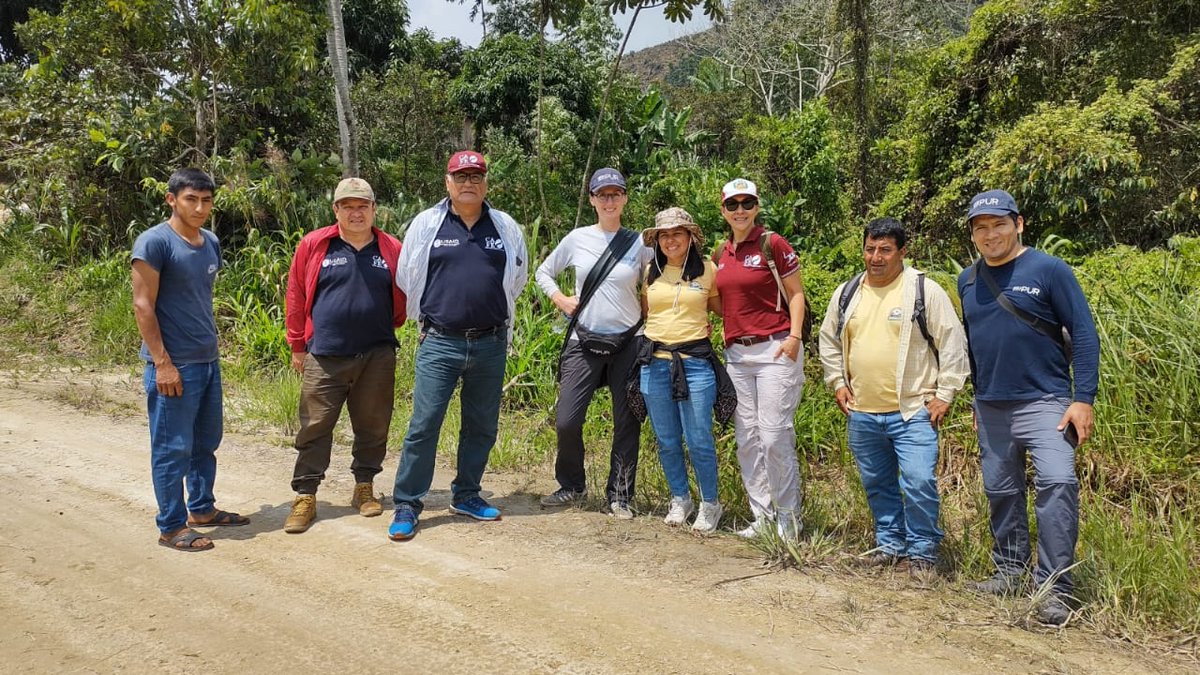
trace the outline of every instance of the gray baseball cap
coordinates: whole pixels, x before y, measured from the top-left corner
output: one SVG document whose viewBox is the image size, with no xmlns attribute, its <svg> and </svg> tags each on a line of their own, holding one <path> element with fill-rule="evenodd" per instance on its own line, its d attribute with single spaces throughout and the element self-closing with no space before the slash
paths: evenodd
<svg viewBox="0 0 1200 675">
<path fill-rule="evenodd" d="M 599 169 L 593 173 L 589 183 L 589 192 L 594 194 L 600 189 L 604 187 L 618 187 L 624 191 L 626 188 L 626 181 L 622 174 L 616 169 L 607 167 Z"/>
<path fill-rule="evenodd" d="M 971 201 L 967 214 L 967 222 L 978 215 L 995 215 L 999 216 L 1016 215 L 1020 213 L 1015 200 L 1008 192 L 998 189 L 994 189 L 977 194 Z"/>
</svg>

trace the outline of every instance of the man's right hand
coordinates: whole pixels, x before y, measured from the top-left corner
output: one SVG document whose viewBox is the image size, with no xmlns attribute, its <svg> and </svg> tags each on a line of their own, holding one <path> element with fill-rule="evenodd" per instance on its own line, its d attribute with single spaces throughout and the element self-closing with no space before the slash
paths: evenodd
<svg viewBox="0 0 1200 675">
<path fill-rule="evenodd" d="M 160 364 L 156 364 L 155 368 L 156 372 L 156 387 L 159 394 L 170 397 L 174 397 L 181 396 L 183 392 L 182 380 L 178 369 L 169 361 Z"/>
<path fill-rule="evenodd" d="M 579 301 L 578 296 L 567 296 L 559 292 L 552 297 L 553 302 L 557 308 L 569 317 L 573 316 L 578 307 Z"/>
<path fill-rule="evenodd" d="M 291 367 L 302 375 L 304 371 L 304 365 L 307 354 L 307 352 L 292 352 L 291 359 Z"/>
<path fill-rule="evenodd" d="M 836 390 L 835 395 L 837 403 L 844 415 L 849 416 L 852 407 L 856 402 L 854 396 L 847 386 L 842 386 Z"/>
</svg>

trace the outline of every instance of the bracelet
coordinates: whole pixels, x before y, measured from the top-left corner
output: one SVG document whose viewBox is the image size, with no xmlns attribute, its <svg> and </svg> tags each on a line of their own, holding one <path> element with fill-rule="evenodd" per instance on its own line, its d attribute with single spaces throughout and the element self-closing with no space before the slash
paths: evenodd
<svg viewBox="0 0 1200 675">
<path fill-rule="evenodd" d="M 802 340 L 801 336 L 798 336 L 793 334 L 789 334 L 788 337 L 790 338 L 794 338 L 798 340 Z"/>
</svg>

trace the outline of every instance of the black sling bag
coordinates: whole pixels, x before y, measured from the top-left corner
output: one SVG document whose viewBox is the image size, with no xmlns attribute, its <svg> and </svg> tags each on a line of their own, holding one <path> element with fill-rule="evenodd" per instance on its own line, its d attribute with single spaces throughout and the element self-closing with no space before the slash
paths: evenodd
<svg viewBox="0 0 1200 675">
<path fill-rule="evenodd" d="M 1071 338 L 1069 332 L 1065 326 L 1047 321 L 1013 304 L 1002 292 L 981 257 L 972 267 L 967 279 L 967 284 L 973 284 L 977 276 L 982 277 L 989 290 L 996 299 L 1001 308 L 1032 328 L 1055 341 L 1062 349 L 1069 363 L 1071 362 L 1072 354 Z"/>
<path fill-rule="evenodd" d="M 586 306 L 597 290 L 600 284 L 636 242 L 639 235 L 623 227 L 613 238 L 604 252 L 590 271 L 581 289 L 579 302 L 567 325 L 562 346 L 560 350 L 558 371 L 561 378 L 561 361 L 572 332 L 576 334 L 584 351 L 596 357 L 607 358 L 618 352 L 643 324 L 641 319 L 633 326 L 623 333 L 610 335 L 594 333 L 578 326 L 578 320 Z"/>
</svg>

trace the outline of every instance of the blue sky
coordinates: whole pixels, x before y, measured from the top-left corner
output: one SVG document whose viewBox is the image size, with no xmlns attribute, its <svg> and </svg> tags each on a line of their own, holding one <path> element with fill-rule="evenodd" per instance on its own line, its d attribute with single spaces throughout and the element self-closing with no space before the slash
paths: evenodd
<svg viewBox="0 0 1200 675">
<path fill-rule="evenodd" d="M 438 37 L 456 37 L 468 46 L 476 46 L 483 35 L 478 22 L 469 22 L 469 4 L 460 4 L 446 0 L 409 0 L 410 23 L 409 31 L 424 27 L 429 29 Z M 639 16 L 627 49 L 631 52 L 706 28 L 710 23 L 697 11 L 693 20 L 683 24 L 673 24 L 663 16 L 661 7 L 642 11 Z M 623 15 L 617 15 L 614 21 L 622 32 L 628 28 L 629 18 Z"/>
</svg>

